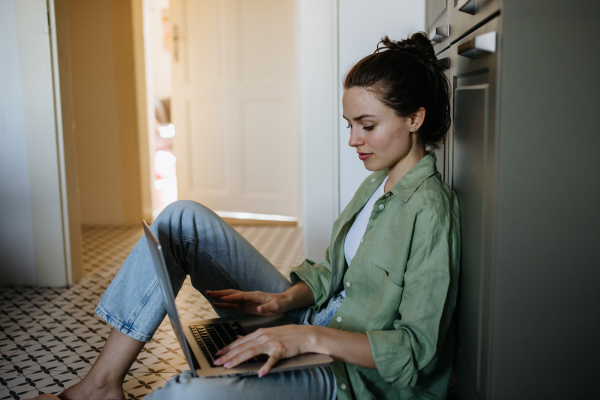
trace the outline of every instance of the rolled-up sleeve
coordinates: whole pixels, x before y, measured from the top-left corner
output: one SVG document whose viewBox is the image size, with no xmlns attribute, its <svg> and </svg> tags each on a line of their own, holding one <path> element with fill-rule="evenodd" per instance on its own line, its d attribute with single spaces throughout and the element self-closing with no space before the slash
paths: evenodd
<svg viewBox="0 0 600 400">
<path fill-rule="evenodd" d="M 392 330 L 378 330 L 366 331 L 377 370 L 386 382 L 402 388 L 416 385 L 418 372 L 434 360 L 441 346 L 437 339 L 445 337 L 451 315 L 454 303 L 449 297 L 450 291 L 452 228 L 448 210 L 439 204 L 434 207 L 423 207 L 417 215 L 410 253 L 404 276 L 404 288 L 398 310 L 398 318 L 394 321 Z"/>
<path fill-rule="evenodd" d="M 325 259 L 319 264 L 307 259 L 301 264 L 290 271 L 290 280 L 294 285 L 300 281 L 304 282 L 309 286 L 313 293 L 315 304 L 313 308 L 316 312 L 328 300 L 331 283 L 331 264 L 329 258 L 329 247 L 325 252 Z"/>
</svg>

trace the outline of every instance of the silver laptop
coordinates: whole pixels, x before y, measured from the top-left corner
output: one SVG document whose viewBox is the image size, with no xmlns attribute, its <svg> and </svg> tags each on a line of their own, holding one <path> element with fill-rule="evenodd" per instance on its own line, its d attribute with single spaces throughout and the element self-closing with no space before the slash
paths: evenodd
<svg viewBox="0 0 600 400">
<path fill-rule="evenodd" d="M 153 262 L 163 295 L 170 322 L 192 372 L 195 376 L 204 377 L 252 375 L 257 374 L 264 363 L 267 359 L 267 355 L 261 355 L 234 368 L 227 369 L 213 364 L 214 360 L 219 357 L 213 354 L 236 339 L 238 334 L 243 336 L 261 328 L 290 324 L 295 324 L 288 317 L 283 314 L 271 317 L 244 315 L 237 317 L 190 321 L 186 322 L 180 320 L 175 303 L 175 298 L 160 244 L 144 220 L 143 226 Z M 292 358 L 280 360 L 270 371 L 275 372 L 329 365 L 333 360 L 329 355 L 310 353 L 296 356 Z"/>
</svg>

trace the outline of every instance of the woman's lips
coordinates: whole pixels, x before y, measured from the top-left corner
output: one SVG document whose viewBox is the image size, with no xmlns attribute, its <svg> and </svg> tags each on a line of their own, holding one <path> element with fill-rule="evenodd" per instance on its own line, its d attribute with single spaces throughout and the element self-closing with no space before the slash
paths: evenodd
<svg viewBox="0 0 600 400">
<path fill-rule="evenodd" d="M 367 159 L 371 156 L 372 156 L 373 153 L 358 153 L 359 159 L 363 161 Z"/>
</svg>

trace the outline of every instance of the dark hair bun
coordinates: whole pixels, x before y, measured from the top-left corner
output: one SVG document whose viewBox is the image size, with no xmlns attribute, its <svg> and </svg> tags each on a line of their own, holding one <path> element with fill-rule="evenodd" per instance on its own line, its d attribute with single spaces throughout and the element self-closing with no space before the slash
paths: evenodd
<svg viewBox="0 0 600 400">
<path fill-rule="evenodd" d="M 433 47 L 434 42 L 431 42 L 423 32 L 419 32 L 414 34 L 409 38 L 399 41 L 390 40 L 388 36 L 383 37 L 379 43 L 375 52 L 376 53 L 387 50 L 397 50 L 406 53 L 411 53 L 417 56 L 425 56 L 434 62 L 436 59 L 435 53 Z"/>
<path fill-rule="evenodd" d="M 424 33 L 420 32 L 412 35 L 411 38 L 406 40 L 413 42 L 416 47 L 423 53 L 427 55 L 432 59 L 436 59 L 436 58 L 433 46 L 434 42 L 430 41 L 428 37 L 426 37 Z"/>
</svg>

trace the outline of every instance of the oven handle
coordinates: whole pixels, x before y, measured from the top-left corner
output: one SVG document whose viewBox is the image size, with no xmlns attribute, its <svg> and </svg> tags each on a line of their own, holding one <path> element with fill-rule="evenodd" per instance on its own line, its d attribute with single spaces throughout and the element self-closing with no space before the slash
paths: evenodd
<svg viewBox="0 0 600 400">
<path fill-rule="evenodd" d="M 459 0 L 457 6 L 456 6 L 459 10 L 460 11 L 473 15 L 475 15 L 477 11 L 478 7 L 478 1 L 476 0 Z"/>
<path fill-rule="evenodd" d="M 429 37 L 430 40 L 439 43 L 443 40 L 450 35 L 450 28 L 449 24 L 445 24 L 437 27 L 430 32 Z"/>
<path fill-rule="evenodd" d="M 480 57 L 485 54 L 495 53 L 496 49 L 496 38 L 497 36 L 495 30 L 478 36 L 458 46 L 458 55 L 474 59 Z"/>
</svg>

